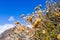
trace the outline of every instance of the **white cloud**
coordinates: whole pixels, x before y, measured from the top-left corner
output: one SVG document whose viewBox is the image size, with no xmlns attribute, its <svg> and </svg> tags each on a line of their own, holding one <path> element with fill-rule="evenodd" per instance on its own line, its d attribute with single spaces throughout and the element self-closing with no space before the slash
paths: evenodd
<svg viewBox="0 0 60 40">
<path fill-rule="evenodd" d="M 4 31 L 14 27 L 16 27 L 12 24 L 7 24 L 3 25 L 0 25 L 0 34 L 4 32 Z"/>
<path fill-rule="evenodd" d="M 13 16 L 12 16 L 7 20 L 10 21 L 14 21 L 15 20 Z"/>
</svg>

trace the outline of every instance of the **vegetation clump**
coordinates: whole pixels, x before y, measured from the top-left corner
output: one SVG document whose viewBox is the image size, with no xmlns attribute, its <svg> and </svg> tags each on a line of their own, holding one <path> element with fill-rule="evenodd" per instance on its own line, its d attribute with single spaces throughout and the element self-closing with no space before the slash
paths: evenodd
<svg viewBox="0 0 60 40">
<path fill-rule="evenodd" d="M 9 38 L 12 38 L 13 40 L 60 40 L 60 6 L 59 6 L 60 4 L 57 3 L 57 2 L 53 2 L 52 4 L 48 2 L 46 3 L 46 10 L 42 10 L 42 5 L 39 5 L 38 7 L 35 8 L 35 10 L 36 12 L 33 12 L 32 15 L 30 15 L 26 18 L 25 17 L 24 14 L 21 15 L 22 18 L 25 19 L 26 23 L 29 23 L 30 24 L 30 27 L 32 27 L 33 28 L 26 27 L 22 25 L 19 22 L 15 22 L 15 25 L 17 25 L 17 27 L 12 29 L 13 32 L 9 35 L 10 37 Z M 13 39 L 14 37 L 15 39 Z M 45 14 L 42 14 L 45 13 Z M 13 35 L 13 36 L 12 35 Z M 11 36 L 12 36 L 12 37 Z"/>
</svg>

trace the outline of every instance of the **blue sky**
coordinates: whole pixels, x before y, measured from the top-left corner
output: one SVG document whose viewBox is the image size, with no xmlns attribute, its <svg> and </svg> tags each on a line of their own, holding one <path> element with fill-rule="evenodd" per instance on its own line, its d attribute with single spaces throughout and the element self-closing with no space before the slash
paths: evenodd
<svg viewBox="0 0 60 40">
<path fill-rule="evenodd" d="M 15 20 L 19 20 L 22 21 L 21 18 L 18 17 L 23 13 L 26 15 L 29 13 L 31 13 L 35 10 L 33 9 L 40 4 L 42 4 L 42 7 L 45 8 L 45 4 L 46 0 L 0 0 L 0 25 L 3 24 L 12 23 L 8 21 L 9 17 L 13 16 L 15 19 Z"/>
<path fill-rule="evenodd" d="M 0 25 L 3 24 L 9 23 L 8 19 L 11 15 L 12 16 L 16 19 L 19 19 L 20 20 L 19 16 L 23 13 L 26 15 L 28 14 L 26 13 L 30 13 L 34 11 L 34 8 L 40 4 L 44 5 L 42 6 L 45 7 L 44 4 L 45 6 L 45 0 L 41 1 L 43 0 L 0 0 Z"/>
</svg>

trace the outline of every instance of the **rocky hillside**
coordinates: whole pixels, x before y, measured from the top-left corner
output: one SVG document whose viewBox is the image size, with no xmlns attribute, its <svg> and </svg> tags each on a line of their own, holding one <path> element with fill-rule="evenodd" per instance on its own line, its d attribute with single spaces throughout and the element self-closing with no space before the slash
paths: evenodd
<svg viewBox="0 0 60 40">
<path fill-rule="evenodd" d="M 0 35 L 0 40 L 33 40 L 33 36 L 32 38 L 33 35 L 33 31 L 34 31 L 32 28 L 26 27 L 20 24 L 17 24 L 17 26 L 8 30 L 7 30 Z"/>
</svg>

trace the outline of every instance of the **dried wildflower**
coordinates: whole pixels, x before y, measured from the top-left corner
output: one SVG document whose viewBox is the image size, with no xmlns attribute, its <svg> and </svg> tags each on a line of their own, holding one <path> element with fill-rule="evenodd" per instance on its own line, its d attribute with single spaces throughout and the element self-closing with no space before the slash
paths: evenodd
<svg viewBox="0 0 60 40">
<path fill-rule="evenodd" d="M 40 9 L 37 13 L 38 15 L 42 15 L 42 11 Z"/>
<path fill-rule="evenodd" d="M 24 28 L 22 26 L 21 28 L 19 27 L 16 28 L 20 31 L 24 31 Z"/>
<path fill-rule="evenodd" d="M 42 7 L 41 3 L 39 6 L 40 10 Z"/>
<path fill-rule="evenodd" d="M 22 14 L 21 16 L 23 19 L 24 15 L 24 14 Z"/>
<path fill-rule="evenodd" d="M 41 19 L 40 18 L 36 18 L 36 19 L 33 24 L 33 28 L 37 27 L 39 22 L 41 22 Z"/>
<path fill-rule="evenodd" d="M 60 17 L 60 12 L 57 11 L 57 9 L 55 9 L 54 14 L 59 17 Z"/>
<path fill-rule="evenodd" d="M 32 18 L 33 20 L 34 15 L 30 16 L 28 17 L 30 18 L 27 18 L 28 21 L 32 23 Z"/>
<path fill-rule="evenodd" d="M 60 40 L 60 34 L 58 34 L 57 36 L 58 37 L 56 38 Z"/>
<path fill-rule="evenodd" d="M 35 7 L 35 10 L 38 11 L 38 7 Z"/>
<path fill-rule="evenodd" d="M 15 25 L 20 24 L 18 20 L 17 22 L 14 22 Z"/>
<path fill-rule="evenodd" d="M 42 30 L 42 33 L 45 34 L 47 32 L 44 30 Z"/>
</svg>

